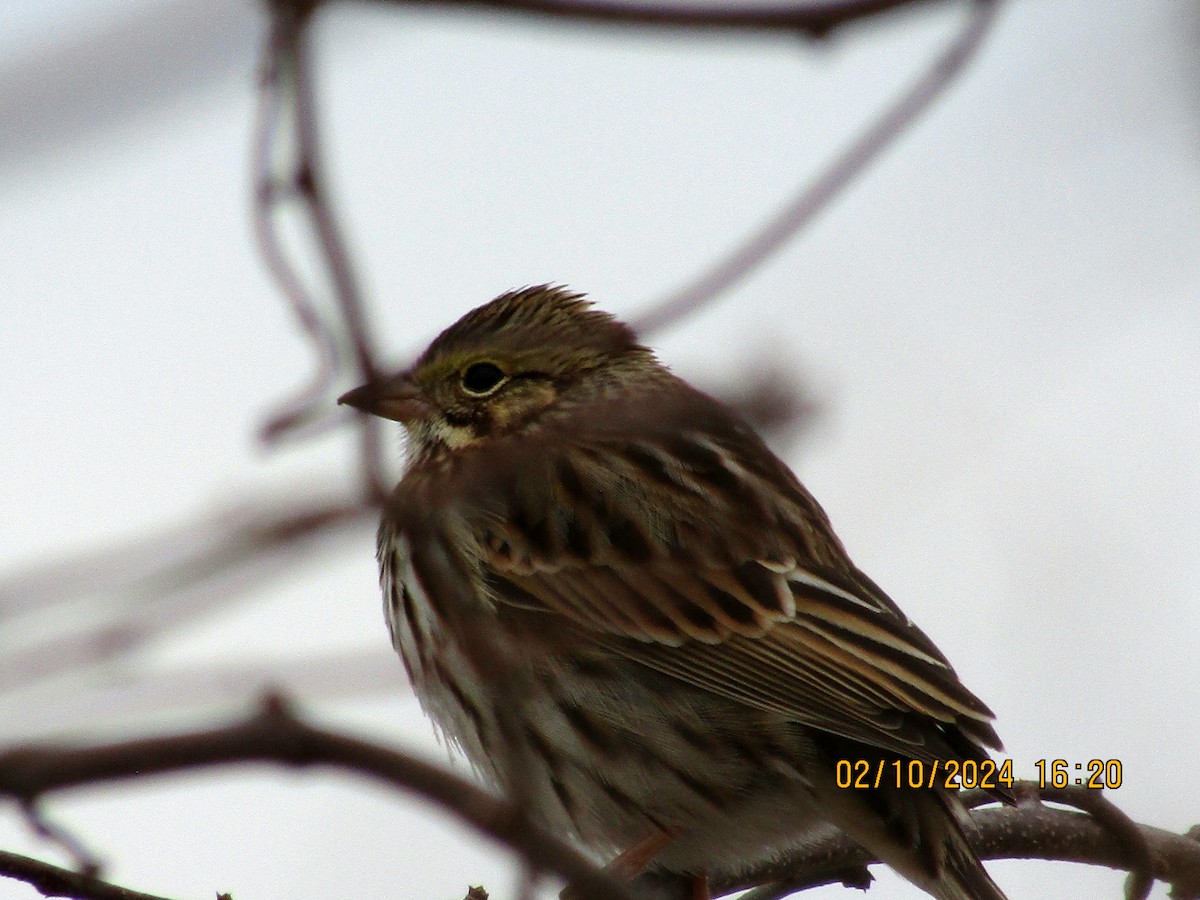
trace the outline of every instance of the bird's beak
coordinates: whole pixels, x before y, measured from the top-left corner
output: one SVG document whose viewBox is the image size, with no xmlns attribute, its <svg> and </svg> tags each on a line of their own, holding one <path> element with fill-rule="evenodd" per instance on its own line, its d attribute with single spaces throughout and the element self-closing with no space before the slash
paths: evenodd
<svg viewBox="0 0 1200 900">
<path fill-rule="evenodd" d="M 371 382 L 347 392 L 338 399 L 338 405 L 345 404 L 367 413 L 406 424 L 426 417 L 433 409 L 417 386 L 406 373 L 393 377 Z"/>
</svg>

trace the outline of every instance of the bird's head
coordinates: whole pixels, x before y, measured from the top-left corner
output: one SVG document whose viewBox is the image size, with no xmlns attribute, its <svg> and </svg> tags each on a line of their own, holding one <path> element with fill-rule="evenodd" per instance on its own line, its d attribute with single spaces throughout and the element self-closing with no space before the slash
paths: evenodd
<svg viewBox="0 0 1200 900">
<path fill-rule="evenodd" d="M 526 427 L 581 386 L 601 389 L 629 365 L 655 365 L 651 352 L 637 343 L 633 330 L 610 315 L 595 309 L 583 296 L 555 286 L 544 285 L 507 293 L 472 311 L 441 333 L 407 372 L 348 392 L 338 402 L 402 423 L 409 434 L 413 459 L 430 459 Z"/>
</svg>

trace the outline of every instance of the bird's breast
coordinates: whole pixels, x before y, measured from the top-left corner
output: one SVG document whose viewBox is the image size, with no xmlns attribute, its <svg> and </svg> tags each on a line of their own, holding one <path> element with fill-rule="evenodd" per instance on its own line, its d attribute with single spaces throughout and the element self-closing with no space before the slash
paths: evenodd
<svg viewBox="0 0 1200 900">
<path fill-rule="evenodd" d="M 420 704 L 449 742 L 460 749 L 482 774 L 489 775 L 491 754 L 485 750 L 496 728 L 485 687 L 461 650 L 450 629 L 430 599 L 412 563 L 409 541 L 405 535 L 386 529 L 380 533 L 379 558 L 385 617 L 394 647 L 400 655 Z"/>
</svg>

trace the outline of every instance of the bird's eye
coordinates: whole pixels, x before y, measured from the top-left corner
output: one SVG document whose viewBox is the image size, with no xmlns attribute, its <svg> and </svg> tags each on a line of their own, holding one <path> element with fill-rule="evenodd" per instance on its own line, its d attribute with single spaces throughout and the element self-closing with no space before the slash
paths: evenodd
<svg viewBox="0 0 1200 900">
<path fill-rule="evenodd" d="M 461 384 L 465 391 L 476 396 L 484 396 L 496 389 L 506 378 L 505 373 L 495 364 L 488 362 L 479 362 L 471 365 L 464 370 L 461 377 Z"/>
</svg>

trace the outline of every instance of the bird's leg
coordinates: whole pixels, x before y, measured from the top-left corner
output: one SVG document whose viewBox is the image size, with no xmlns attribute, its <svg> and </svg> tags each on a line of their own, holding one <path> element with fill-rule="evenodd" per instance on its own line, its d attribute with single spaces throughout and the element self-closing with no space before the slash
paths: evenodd
<svg viewBox="0 0 1200 900">
<path fill-rule="evenodd" d="M 676 834 L 655 830 L 649 836 L 633 845 L 614 858 L 607 866 L 608 871 L 616 877 L 626 880 L 631 880 L 643 872 L 656 855 L 672 843 L 676 839 Z"/>
<path fill-rule="evenodd" d="M 677 833 L 665 832 L 657 829 L 649 835 L 619 854 L 605 866 L 605 871 L 616 879 L 629 883 L 643 873 L 653 858 L 675 840 Z M 580 892 L 570 884 L 559 894 L 560 900 L 580 900 Z M 704 897 L 695 900 L 708 900 L 706 892 Z"/>
</svg>

